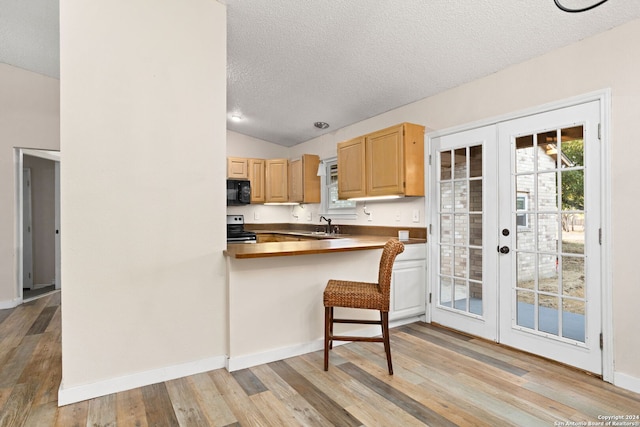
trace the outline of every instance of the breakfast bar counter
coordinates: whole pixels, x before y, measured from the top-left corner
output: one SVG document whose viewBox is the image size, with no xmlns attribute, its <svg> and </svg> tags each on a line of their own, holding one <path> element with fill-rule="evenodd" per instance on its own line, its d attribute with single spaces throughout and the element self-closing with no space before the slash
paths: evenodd
<svg viewBox="0 0 640 427">
<path fill-rule="evenodd" d="M 329 279 L 375 282 L 378 276 L 378 266 L 383 247 L 391 235 L 333 234 L 320 235 L 312 231 L 277 230 L 272 228 L 258 231 L 258 242 L 261 233 L 270 239 L 282 239 L 286 241 L 270 241 L 263 243 L 229 243 L 224 253 L 227 266 L 228 330 L 227 370 L 233 371 L 322 349 L 324 324 L 323 290 Z M 425 314 L 426 239 L 412 238 L 406 241 L 405 252 L 397 257 L 392 276 L 392 288 L 390 318 L 392 326 L 416 320 Z M 339 332 L 347 334 L 372 336 L 380 333 L 379 328 L 369 327 L 364 329 L 351 325 L 338 325 Z M 339 314 L 359 318 L 376 319 L 376 312 L 353 313 L 354 309 L 338 309 Z"/>
<path fill-rule="evenodd" d="M 288 256 L 331 253 L 376 249 L 381 249 L 389 238 L 393 238 L 388 236 L 362 235 L 333 235 L 334 237 L 329 238 L 282 242 L 274 242 L 251 244 L 240 243 L 228 244 L 224 255 L 237 259 Z M 424 239 L 412 239 L 402 242 L 406 244 L 411 244 L 426 243 Z"/>
</svg>

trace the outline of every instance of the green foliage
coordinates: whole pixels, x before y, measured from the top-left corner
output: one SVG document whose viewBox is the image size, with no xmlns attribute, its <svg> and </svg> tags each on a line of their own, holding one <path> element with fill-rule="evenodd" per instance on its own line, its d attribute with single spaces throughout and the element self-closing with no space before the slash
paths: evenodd
<svg viewBox="0 0 640 427">
<path fill-rule="evenodd" d="M 566 171 L 562 172 L 562 202 L 563 210 L 584 210 L 584 170 L 575 170 L 573 171 Z M 576 140 L 574 141 L 562 142 L 561 148 L 564 155 L 572 161 L 576 165 L 584 165 L 584 160 L 583 140 Z"/>
</svg>

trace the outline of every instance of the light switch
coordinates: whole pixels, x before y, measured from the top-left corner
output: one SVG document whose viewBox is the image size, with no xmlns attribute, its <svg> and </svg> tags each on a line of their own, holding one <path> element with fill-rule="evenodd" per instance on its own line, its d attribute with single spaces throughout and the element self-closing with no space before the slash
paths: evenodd
<svg viewBox="0 0 640 427">
<path fill-rule="evenodd" d="M 420 221 L 420 211 L 416 209 L 414 209 L 412 215 L 412 221 L 417 223 L 418 222 Z"/>
<path fill-rule="evenodd" d="M 260 211 L 256 210 L 254 212 L 254 220 L 259 220 L 260 218 L 259 212 Z"/>
</svg>

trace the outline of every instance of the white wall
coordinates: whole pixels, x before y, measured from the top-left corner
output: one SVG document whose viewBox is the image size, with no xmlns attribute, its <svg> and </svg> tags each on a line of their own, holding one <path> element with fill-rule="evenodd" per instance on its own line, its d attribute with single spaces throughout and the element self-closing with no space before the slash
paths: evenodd
<svg viewBox="0 0 640 427">
<path fill-rule="evenodd" d="M 61 172 L 62 250 L 62 384 L 58 398 L 61 404 L 223 366 L 226 347 L 226 295 L 223 251 L 226 246 L 224 215 L 226 136 L 226 12 L 224 5 L 213 0 L 118 0 L 98 3 L 79 0 L 60 1 L 61 34 L 61 148 L 64 155 Z"/>
<path fill-rule="evenodd" d="M 16 201 L 15 197 L 16 177 L 14 147 L 58 150 L 60 146 L 60 115 L 59 104 L 60 96 L 58 80 L 0 63 L 0 201 L 0 274 L 0 309 L 17 305 L 19 296 L 16 273 Z"/>
</svg>

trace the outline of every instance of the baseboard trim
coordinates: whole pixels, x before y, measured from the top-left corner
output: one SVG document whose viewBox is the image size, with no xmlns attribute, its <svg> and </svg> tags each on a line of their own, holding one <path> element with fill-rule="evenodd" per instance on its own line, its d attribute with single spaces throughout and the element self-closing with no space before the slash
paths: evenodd
<svg viewBox="0 0 640 427">
<path fill-rule="evenodd" d="M 618 372 L 614 372 L 614 385 L 621 388 L 638 393 L 640 393 L 640 378 Z"/>
<path fill-rule="evenodd" d="M 18 297 L 11 300 L 6 300 L 0 301 L 0 309 L 9 309 L 17 307 L 21 302 L 21 298 Z"/>
<path fill-rule="evenodd" d="M 290 346 L 253 354 L 234 357 L 229 357 L 227 361 L 227 370 L 231 372 L 293 357 L 321 350 L 324 348 L 324 339 L 317 340 L 298 345 Z M 379 326 L 369 326 L 353 331 L 353 335 L 366 336 L 370 337 L 380 335 L 381 331 Z M 413 317 L 388 322 L 391 329 L 396 327 L 415 322 L 420 320 L 420 316 Z M 345 344 L 348 342 L 335 341 L 333 347 Z"/>
<path fill-rule="evenodd" d="M 219 356 L 210 358 L 143 372 L 115 378 L 84 385 L 67 388 L 64 387 L 64 377 L 58 392 L 58 406 L 62 406 L 110 394 L 161 382 L 209 371 L 225 367 L 226 356 Z"/>
</svg>

